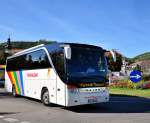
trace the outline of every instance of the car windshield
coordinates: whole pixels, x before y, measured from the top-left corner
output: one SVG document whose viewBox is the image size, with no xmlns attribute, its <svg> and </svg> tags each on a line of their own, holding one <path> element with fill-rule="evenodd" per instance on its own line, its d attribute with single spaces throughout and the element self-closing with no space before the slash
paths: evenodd
<svg viewBox="0 0 150 123">
<path fill-rule="evenodd" d="M 68 70 L 67 70 L 69 78 L 87 78 L 96 78 L 94 77 L 101 78 L 99 77 L 104 78 L 106 75 L 107 71 L 106 61 L 104 55 L 103 50 L 98 48 L 99 49 L 90 48 L 72 47 L 71 50 L 72 54 L 71 56 L 71 60 L 68 60 Z"/>
</svg>

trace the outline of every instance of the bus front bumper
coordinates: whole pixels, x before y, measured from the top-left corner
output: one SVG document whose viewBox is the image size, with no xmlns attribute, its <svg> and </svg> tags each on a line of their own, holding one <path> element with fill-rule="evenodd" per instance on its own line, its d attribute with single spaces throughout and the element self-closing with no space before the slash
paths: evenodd
<svg viewBox="0 0 150 123">
<path fill-rule="evenodd" d="M 108 87 L 95 87 L 91 88 L 80 88 L 72 90 L 68 90 L 68 98 L 66 102 L 67 102 L 66 105 L 67 106 L 74 106 L 79 105 L 92 104 L 97 103 L 108 102 L 109 100 L 109 92 L 107 88 Z"/>
</svg>

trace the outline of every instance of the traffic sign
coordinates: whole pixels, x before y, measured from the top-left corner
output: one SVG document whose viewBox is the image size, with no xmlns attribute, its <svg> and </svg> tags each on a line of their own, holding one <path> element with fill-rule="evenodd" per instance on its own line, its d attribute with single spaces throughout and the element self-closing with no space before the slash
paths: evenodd
<svg viewBox="0 0 150 123">
<path fill-rule="evenodd" d="M 130 74 L 130 80 L 135 83 L 137 83 L 137 82 L 141 81 L 142 77 L 141 72 L 137 70 L 133 70 Z"/>
</svg>

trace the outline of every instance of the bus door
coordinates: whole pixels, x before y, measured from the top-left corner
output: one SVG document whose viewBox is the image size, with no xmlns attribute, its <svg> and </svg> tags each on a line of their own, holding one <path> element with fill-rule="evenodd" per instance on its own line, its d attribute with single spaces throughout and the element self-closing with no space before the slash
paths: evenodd
<svg viewBox="0 0 150 123">
<path fill-rule="evenodd" d="M 50 87 L 49 91 L 50 101 L 52 103 L 56 103 L 56 95 L 57 97 L 56 92 L 57 88 L 56 87 L 56 74 L 54 70 L 52 69 L 48 69 L 48 76 L 50 76 L 50 81 L 49 79 L 50 83 L 49 89 Z"/>
<path fill-rule="evenodd" d="M 57 87 L 56 85 L 57 89 L 57 104 L 64 105 L 65 105 L 65 99 L 66 95 L 65 94 L 66 90 L 65 89 L 65 85 L 63 81 L 63 79 L 65 75 L 65 70 L 64 57 L 64 53 L 63 52 L 59 52 L 58 54 L 57 52 L 56 59 L 56 67 L 55 65 L 58 76 L 57 74 Z"/>
</svg>

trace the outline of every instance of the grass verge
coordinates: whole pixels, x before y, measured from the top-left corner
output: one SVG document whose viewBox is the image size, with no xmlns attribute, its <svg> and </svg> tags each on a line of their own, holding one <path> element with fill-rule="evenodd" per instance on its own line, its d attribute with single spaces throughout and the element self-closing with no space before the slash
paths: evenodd
<svg viewBox="0 0 150 123">
<path fill-rule="evenodd" d="M 120 96 L 124 95 L 131 96 L 145 97 L 149 97 L 150 99 L 150 89 L 135 89 L 123 88 L 119 88 L 111 87 L 110 90 L 110 94 L 115 95 L 119 95 L 117 96 L 121 95 Z"/>
</svg>

